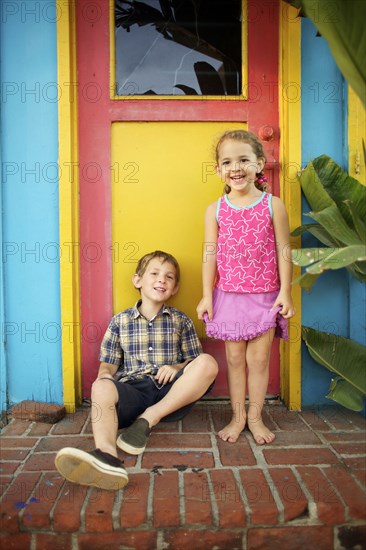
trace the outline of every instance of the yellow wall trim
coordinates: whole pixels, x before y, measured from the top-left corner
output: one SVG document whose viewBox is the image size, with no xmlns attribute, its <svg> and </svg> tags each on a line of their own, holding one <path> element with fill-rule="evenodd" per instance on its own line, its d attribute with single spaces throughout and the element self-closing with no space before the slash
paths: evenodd
<svg viewBox="0 0 366 550">
<path fill-rule="evenodd" d="M 297 10 L 281 1 L 280 34 L 280 87 L 279 91 L 281 140 L 280 148 L 281 186 L 281 197 L 284 201 L 288 212 L 291 231 L 301 224 L 301 190 L 297 178 L 297 174 L 301 167 L 301 105 L 300 98 L 296 101 L 290 101 L 283 92 L 292 83 L 301 84 L 301 21 L 297 14 Z M 281 396 L 290 410 L 301 410 L 301 287 L 295 284 L 292 288 L 292 295 L 297 314 L 289 321 L 289 342 L 281 342 Z M 301 248 L 300 238 L 291 238 L 291 248 Z M 294 266 L 294 278 L 300 275 L 301 268 Z"/>
<path fill-rule="evenodd" d="M 361 101 L 351 88 L 352 87 L 348 87 L 348 167 L 348 171 L 351 176 L 359 180 L 361 183 L 366 184 L 366 179 L 365 160 L 362 139 L 366 145 L 366 112 Z"/>
<path fill-rule="evenodd" d="M 69 85 L 77 82 L 76 69 L 76 39 L 75 16 L 75 2 L 61 0 L 57 0 L 58 12 L 61 16 L 57 20 L 58 83 L 60 91 L 58 106 L 59 169 L 59 228 L 61 257 L 60 262 L 60 275 L 62 346 L 63 398 L 67 412 L 74 412 L 77 405 L 81 404 L 82 395 L 81 390 L 80 315 L 79 303 L 80 291 L 79 279 L 78 230 L 79 223 L 78 192 L 78 180 L 77 121 L 77 94 L 74 86 Z"/>
</svg>

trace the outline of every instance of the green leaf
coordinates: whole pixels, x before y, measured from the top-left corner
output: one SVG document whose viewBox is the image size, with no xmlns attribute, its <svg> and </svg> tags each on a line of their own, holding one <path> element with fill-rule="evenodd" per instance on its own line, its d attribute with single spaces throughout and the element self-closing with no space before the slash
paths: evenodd
<svg viewBox="0 0 366 550">
<path fill-rule="evenodd" d="M 354 203 L 348 200 L 344 201 L 350 212 L 352 219 L 353 225 L 359 237 L 362 242 L 366 243 L 366 226 L 362 220 L 359 216 L 355 207 Z"/>
<path fill-rule="evenodd" d="M 299 277 L 295 279 L 292 283 L 293 285 L 298 284 L 308 292 L 309 292 L 311 288 L 317 279 L 319 278 L 320 274 L 315 275 L 311 275 L 311 274 L 305 272 Z"/>
<path fill-rule="evenodd" d="M 329 233 L 318 223 L 308 223 L 310 224 L 305 224 L 295 229 L 291 234 L 293 236 L 301 236 L 304 232 L 308 232 L 317 238 L 321 242 L 326 245 L 332 247 L 338 247 L 341 243 L 335 239 L 331 237 Z"/>
<path fill-rule="evenodd" d="M 343 171 L 333 160 L 326 155 L 322 155 L 309 164 L 300 176 L 299 180 L 307 199 L 314 211 L 306 214 L 319 223 L 305 224 L 295 229 L 290 235 L 299 236 L 306 232 L 310 233 L 326 246 L 339 250 L 335 256 L 335 249 L 321 257 L 314 257 L 319 252 L 309 253 L 309 248 L 303 253 L 297 250 L 292 255 L 294 263 L 303 266 L 311 265 L 303 274 L 294 281 L 307 290 L 311 288 L 318 276 L 325 270 L 344 267 L 358 280 L 366 282 L 366 263 L 363 248 L 356 248 L 346 251 L 346 246 L 355 247 L 363 246 L 366 242 L 366 226 L 363 220 L 366 216 L 366 187 Z M 325 258 L 325 262 L 317 263 Z"/>
<path fill-rule="evenodd" d="M 358 261 L 354 266 L 357 272 L 362 274 L 365 275 L 366 275 L 366 262 L 364 261 Z"/>
<path fill-rule="evenodd" d="M 349 409 L 355 411 L 361 411 L 363 408 L 363 394 L 346 381 L 340 377 L 336 377 L 335 379 L 332 379 L 328 394 L 325 396 L 330 399 L 336 402 Z"/>
<path fill-rule="evenodd" d="M 353 222 L 353 216 L 348 207 L 346 201 L 350 201 L 353 205 L 353 209 L 361 220 L 366 220 L 366 186 L 350 176 L 332 159 L 326 155 L 322 155 L 313 160 L 312 166 L 316 173 L 319 180 L 332 201 L 336 203 L 343 217 L 350 227 L 354 227 Z M 311 205 L 314 210 L 319 210 Z"/>
<path fill-rule="evenodd" d="M 320 211 L 330 206 L 334 205 L 334 202 L 324 188 L 321 182 L 312 162 L 310 161 L 299 177 L 300 184 L 304 194 L 309 204 L 313 211 Z"/>
<path fill-rule="evenodd" d="M 316 262 L 323 261 L 336 250 L 339 250 L 336 248 L 303 248 L 301 249 L 293 249 L 291 252 L 292 258 L 292 262 L 296 265 L 303 266 L 307 266 Z"/>
<path fill-rule="evenodd" d="M 293 284 L 299 283 L 305 290 L 310 290 L 316 279 L 311 277 L 320 275 L 323 271 L 340 269 L 346 267 L 352 266 L 352 269 L 357 271 L 357 279 L 366 280 L 366 276 L 358 268 L 359 265 L 363 267 L 366 259 L 366 245 L 359 245 L 357 246 L 350 246 L 342 248 L 312 248 L 294 249 L 291 251 L 292 261 L 295 265 L 306 267 L 306 272 L 296 279 Z"/>
<path fill-rule="evenodd" d="M 323 226 L 328 233 L 345 245 L 357 245 L 362 243 L 354 230 L 350 228 L 344 220 L 336 204 L 335 204 L 318 212 L 309 212 L 307 215 L 311 217 Z"/>
<path fill-rule="evenodd" d="M 328 254 L 323 254 L 324 258 L 307 268 L 306 271 L 311 274 L 319 274 L 326 270 L 332 269 L 333 270 L 340 269 L 356 262 L 366 260 L 366 246 L 362 245 L 360 246 L 350 246 L 338 249 L 326 249 L 331 252 Z M 316 251 L 313 258 L 321 256 Z M 324 249 L 317 249 L 320 251 Z"/>
<path fill-rule="evenodd" d="M 366 395 L 366 347 L 351 340 L 340 336 L 319 331 L 306 327 L 302 327 L 302 337 L 308 348 L 309 352 L 313 359 L 330 370 L 343 378 L 364 395 Z"/>
</svg>

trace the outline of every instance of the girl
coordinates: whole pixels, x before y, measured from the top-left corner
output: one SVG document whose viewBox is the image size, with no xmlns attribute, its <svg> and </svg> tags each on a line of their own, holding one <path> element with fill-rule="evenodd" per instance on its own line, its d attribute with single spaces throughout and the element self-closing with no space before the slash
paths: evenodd
<svg viewBox="0 0 366 550">
<path fill-rule="evenodd" d="M 224 196 L 208 206 L 205 216 L 205 250 L 203 261 L 203 296 L 197 308 L 198 318 L 205 320 L 207 336 L 225 341 L 228 368 L 227 373 L 232 415 L 230 423 L 218 433 L 220 438 L 231 443 L 236 442 L 246 423 L 257 444 L 271 443 L 276 436 L 262 423 L 262 412 L 269 379 L 269 361 L 272 342 L 275 335 L 287 339 L 287 320 L 295 314 L 290 291 L 292 268 L 289 251 L 289 225 L 286 210 L 281 200 L 265 191 L 263 170 L 266 160 L 262 145 L 256 135 L 246 131 L 238 130 L 225 132 L 216 145 L 216 171 L 225 184 Z M 246 368 L 248 372 L 248 394 L 249 398 L 248 415 L 245 410 L 246 380 Z"/>
</svg>

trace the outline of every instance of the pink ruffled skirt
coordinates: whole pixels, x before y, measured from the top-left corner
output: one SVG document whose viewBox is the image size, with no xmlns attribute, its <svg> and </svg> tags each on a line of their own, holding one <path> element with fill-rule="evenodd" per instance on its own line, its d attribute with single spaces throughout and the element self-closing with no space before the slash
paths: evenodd
<svg viewBox="0 0 366 550">
<path fill-rule="evenodd" d="M 213 319 L 209 320 L 206 313 L 204 321 L 206 325 L 206 333 L 208 337 L 226 341 L 232 341 L 251 340 L 263 334 L 272 328 L 275 328 L 275 336 L 288 341 L 288 321 L 282 317 L 279 313 L 281 306 L 271 309 L 278 295 L 278 291 L 263 293 L 244 293 L 226 292 L 215 288 L 213 292 Z"/>
</svg>

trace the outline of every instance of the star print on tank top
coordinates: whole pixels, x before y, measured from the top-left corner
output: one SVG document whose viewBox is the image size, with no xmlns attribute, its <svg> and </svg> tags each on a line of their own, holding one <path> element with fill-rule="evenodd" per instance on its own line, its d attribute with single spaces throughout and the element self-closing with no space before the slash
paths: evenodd
<svg viewBox="0 0 366 550">
<path fill-rule="evenodd" d="M 277 264 L 276 247 L 272 215 L 272 195 L 264 192 L 255 203 L 245 207 L 238 207 L 230 203 L 226 194 L 218 200 L 217 217 L 218 226 L 217 257 L 217 274 L 216 287 L 223 291 L 245 293 L 259 293 L 279 290 L 279 278 Z"/>
</svg>

